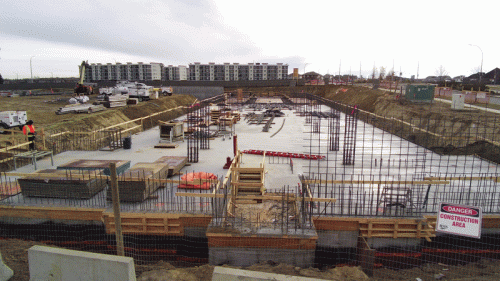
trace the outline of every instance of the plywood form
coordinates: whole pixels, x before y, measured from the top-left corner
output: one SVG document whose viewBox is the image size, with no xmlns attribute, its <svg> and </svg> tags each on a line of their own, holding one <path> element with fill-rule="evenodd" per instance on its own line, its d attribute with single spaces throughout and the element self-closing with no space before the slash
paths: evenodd
<svg viewBox="0 0 500 281">
<path fill-rule="evenodd" d="M 110 175 L 109 166 L 110 163 L 116 163 L 117 174 L 121 174 L 130 167 L 130 161 L 124 160 L 90 160 L 79 159 L 72 161 L 62 165 L 58 166 L 57 169 L 64 170 L 103 170 L 105 175 Z"/>
</svg>

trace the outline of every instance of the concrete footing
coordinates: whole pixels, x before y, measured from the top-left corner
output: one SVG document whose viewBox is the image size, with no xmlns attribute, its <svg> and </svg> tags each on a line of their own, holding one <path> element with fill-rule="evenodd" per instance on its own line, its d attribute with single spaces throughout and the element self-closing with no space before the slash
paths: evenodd
<svg viewBox="0 0 500 281">
<path fill-rule="evenodd" d="M 353 248 L 357 247 L 357 243 L 359 234 L 359 231 L 346 231 L 324 230 L 317 230 L 318 239 L 316 245 L 320 247 L 333 248 Z"/>
<path fill-rule="evenodd" d="M 101 254 L 70 250 L 41 246 L 33 246 L 28 251 L 28 255 L 30 275 L 30 280 L 61 280 L 70 281 L 74 280 L 83 281 L 102 280 L 100 281 L 131 280 L 136 280 L 133 258 Z"/>
<path fill-rule="evenodd" d="M 233 266 L 239 266 L 244 267 L 263 262 L 272 261 L 276 263 L 285 263 L 304 268 L 312 267 L 314 264 L 315 254 L 315 250 L 284 249 L 268 248 L 239 248 L 233 247 L 211 247 L 209 250 L 209 263 L 212 265 L 220 265 L 225 264 Z"/>
</svg>

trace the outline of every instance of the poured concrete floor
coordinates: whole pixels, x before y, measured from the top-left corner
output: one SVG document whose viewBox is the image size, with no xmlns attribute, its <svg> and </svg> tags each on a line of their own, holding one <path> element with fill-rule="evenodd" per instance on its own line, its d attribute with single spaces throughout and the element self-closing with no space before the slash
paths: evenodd
<svg viewBox="0 0 500 281">
<path fill-rule="evenodd" d="M 309 154 L 319 154 L 325 156 L 324 160 L 293 159 L 293 172 L 288 158 L 274 157 L 265 157 L 265 187 L 268 192 L 279 192 L 285 186 L 297 193 L 300 181 L 299 175 L 328 180 L 369 180 L 373 181 L 386 180 L 419 180 L 429 176 L 477 176 L 498 174 L 498 165 L 485 161 L 473 156 L 440 156 L 424 148 L 359 121 L 357 125 L 355 158 L 354 165 L 342 165 L 345 114 L 340 114 L 340 123 L 341 129 L 339 151 L 328 151 L 328 120 L 313 118 L 310 124 L 306 124 L 306 117 L 299 116 L 295 110 L 283 109 L 285 116 L 274 119 L 274 123 L 267 133 L 262 132 L 263 125 L 248 125 L 244 117 L 246 113 L 261 113 L 249 107 L 242 107 L 241 112 L 241 119 L 234 127 L 239 150 L 257 150 Z M 78 159 L 101 160 L 120 160 L 131 161 L 131 166 L 139 162 L 153 162 L 163 156 L 187 156 L 187 141 L 174 142 L 180 146 L 174 149 L 153 148 L 160 142 L 159 127 L 133 135 L 131 149 L 120 149 L 113 151 L 68 151 L 54 156 L 54 167 L 48 157 L 37 162 L 38 170 L 53 168 Z M 375 215 L 374 210 L 378 210 L 381 190 L 387 186 L 377 184 L 336 184 L 310 185 L 314 197 L 331 197 L 339 199 L 338 203 L 325 206 L 333 214 L 354 215 L 352 206 L 347 206 L 340 199 L 358 204 L 356 215 Z M 444 187 L 437 185 L 428 188 L 427 185 L 402 186 L 413 188 L 413 208 L 417 210 L 423 207 L 425 194 L 429 188 L 430 197 L 426 204 L 437 204 L 439 200 L 457 200 L 457 193 L 469 193 L 470 201 L 463 202 L 479 205 L 500 201 L 497 195 L 482 199 L 470 194 L 497 187 L 493 181 L 471 181 L 466 183 L 454 182 Z M 178 190 L 174 185 L 157 191 L 157 198 L 140 203 L 124 203 L 122 207 L 129 210 L 145 211 L 211 212 L 209 201 L 204 199 L 180 198 L 174 195 L 176 191 L 205 193 L 210 191 L 188 190 Z M 199 149 L 199 161 L 183 168 L 181 173 L 198 172 L 208 172 L 223 178 L 227 172 L 223 167 L 227 157 L 234 157 L 233 144 L 234 137 L 228 135 L 210 140 L 210 149 Z M 111 203 L 105 199 L 105 191 L 88 200 L 68 200 L 33 198 L 25 198 L 20 194 L 3 200 L 3 204 L 36 206 L 43 205 L 93 207 L 110 207 Z M 242 160 L 245 165 L 258 165 L 262 160 L 262 156 L 244 154 Z M 16 169 L 16 172 L 30 173 L 35 171 L 32 164 Z M 320 134 L 311 132 L 311 124 L 319 123 Z M 440 195 L 442 188 L 456 188 L 456 192 L 451 192 Z M 327 106 L 321 106 L 320 111 L 331 112 Z M 276 99 L 266 100 L 267 105 Z M 217 129 L 212 125 L 211 130 Z M 183 116 L 179 120 L 187 118 Z"/>
</svg>

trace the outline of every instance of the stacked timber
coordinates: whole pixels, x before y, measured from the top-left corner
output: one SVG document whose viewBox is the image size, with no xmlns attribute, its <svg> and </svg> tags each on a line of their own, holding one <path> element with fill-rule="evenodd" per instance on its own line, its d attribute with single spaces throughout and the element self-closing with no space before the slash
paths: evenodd
<svg viewBox="0 0 500 281">
<path fill-rule="evenodd" d="M 165 178 L 165 174 L 168 173 L 169 165 L 164 163 L 137 163 L 118 178 L 119 193 L 120 201 L 125 202 L 141 202 L 147 199 L 162 186 L 158 180 L 159 178 Z M 107 194 L 107 199 L 111 200 L 112 196 L 112 192 L 109 188 Z"/>
<path fill-rule="evenodd" d="M 22 194 L 26 197 L 60 198 L 69 199 L 89 199 L 103 190 L 106 186 L 106 176 L 101 176 L 101 171 L 86 172 L 80 171 L 68 171 L 53 169 L 47 169 L 38 171 L 32 175 L 18 179 Z"/>
<path fill-rule="evenodd" d="M 124 95 L 118 94 L 120 95 L 112 95 L 105 97 L 105 101 L 104 106 L 108 108 L 113 108 L 126 106 L 127 105 L 128 95 Z"/>
<path fill-rule="evenodd" d="M 111 163 L 115 163 L 116 167 L 116 171 L 118 175 L 122 174 L 126 170 L 130 168 L 130 161 L 126 160 L 99 160 L 81 159 L 77 159 L 70 162 L 64 164 L 57 167 L 58 170 L 87 171 L 102 170 L 104 175 L 110 175 L 110 170 L 109 168 Z"/>
<path fill-rule="evenodd" d="M 221 113 L 219 110 L 212 109 L 210 112 L 210 121 L 214 123 L 214 124 L 218 124 Z"/>
<path fill-rule="evenodd" d="M 164 156 L 153 162 L 155 163 L 159 163 L 168 165 L 168 177 L 170 177 L 178 173 L 187 163 L 188 158 L 185 156 Z"/>
<path fill-rule="evenodd" d="M 62 107 L 61 107 L 55 112 L 57 115 L 71 113 L 91 113 L 105 110 L 106 109 L 103 105 L 83 104 L 71 104 L 73 105 L 69 105 Z"/>
</svg>

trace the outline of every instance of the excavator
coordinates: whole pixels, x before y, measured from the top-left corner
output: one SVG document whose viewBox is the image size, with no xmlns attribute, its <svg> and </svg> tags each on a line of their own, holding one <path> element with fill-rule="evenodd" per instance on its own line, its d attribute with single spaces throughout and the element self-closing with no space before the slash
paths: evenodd
<svg viewBox="0 0 500 281">
<path fill-rule="evenodd" d="M 76 86 L 74 90 L 74 94 L 77 95 L 90 95 L 99 92 L 97 88 L 97 83 L 84 83 L 85 76 L 85 72 L 86 68 L 90 68 L 90 66 L 87 61 L 82 61 L 82 62 L 79 68 L 80 75 L 80 79 Z"/>
</svg>

